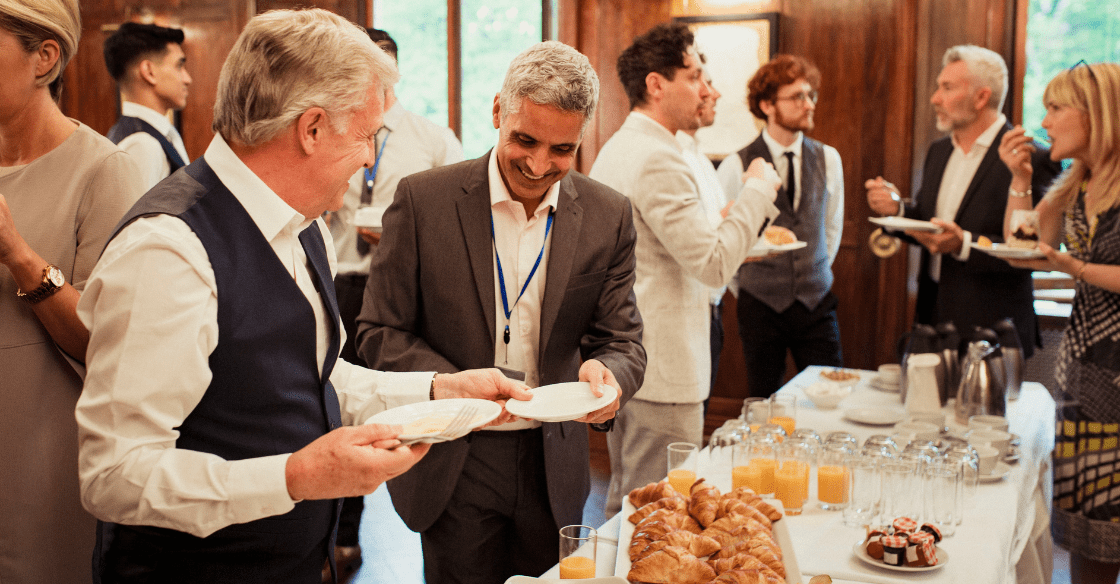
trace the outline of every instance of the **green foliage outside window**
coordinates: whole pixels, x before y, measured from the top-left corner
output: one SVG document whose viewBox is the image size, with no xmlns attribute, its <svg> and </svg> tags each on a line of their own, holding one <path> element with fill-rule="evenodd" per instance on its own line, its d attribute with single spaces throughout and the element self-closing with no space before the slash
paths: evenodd
<svg viewBox="0 0 1120 584">
<path fill-rule="evenodd" d="M 406 109 L 421 115 L 442 126 L 448 126 L 447 23 L 447 0 L 377 0 L 374 7 L 374 27 L 387 31 L 398 45 L 399 68 L 402 76 L 396 87 L 397 98 Z"/>
<path fill-rule="evenodd" d="M 1083 59 L 1088 63 L 1109 62 L 1120 62 L 1120 0 L 1030 0 L 1026 48 L 1027 57 L 1023 99 L 1023 128 L 1040 140 L 1045 141 L 1046 133 L 1040 126 L 1046 112 L 1041 100 L 1047 84 L 1056 74 Z"/>
</svg>

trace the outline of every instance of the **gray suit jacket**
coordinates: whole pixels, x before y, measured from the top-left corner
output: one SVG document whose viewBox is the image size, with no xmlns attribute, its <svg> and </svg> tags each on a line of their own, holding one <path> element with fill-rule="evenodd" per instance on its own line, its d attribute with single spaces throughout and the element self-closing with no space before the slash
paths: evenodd
<svg viewBox="0 0 1120 584">
<path fill-rule="evenodd" d="M 489 153 L 478 159 L 427 171 L 403 179 L 383 219 L 384 235 L 373 259 L 358 327 L 358 353 L 374 368 L 395 371 L 433 370 L 446 373 L 494 366 L 495 322 L 494 253 L 490 237 Z M 642 325 L 633 290 L 635 232 L 629 201 L 618 193 L 574 171 L 561 181 L 553 228 L 541 314 L 539 368 L 541 385 L 577 380 L 582 360 L 597 358 L 612 371 L 621 386 L 624 405 L 642 383 L 647 356 L 641 344 Z M 423 531 L 432 525 L 447 506 L 467 454 L 468 440 L 433 445 L 430 453 L 408 472 L 388 484 L 397 511 L 412 530 Z M 543 423 L 549 501 L 558 526 L 579 523 L 589 487 L 587 432 L 585 423 Z"/>
</svg>

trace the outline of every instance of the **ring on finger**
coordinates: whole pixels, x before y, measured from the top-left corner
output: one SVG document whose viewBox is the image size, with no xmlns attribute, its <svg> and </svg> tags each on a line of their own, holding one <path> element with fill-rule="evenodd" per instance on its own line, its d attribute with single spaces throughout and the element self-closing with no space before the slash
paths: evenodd
<svg viewBox="0 0 1120 584">
<path fill-rule="evenodd" d="M 1014 148 L 1011 151 L 1012 154 L 1017 154 L 1018 152 L 1018 150 Z"/>
</svg>

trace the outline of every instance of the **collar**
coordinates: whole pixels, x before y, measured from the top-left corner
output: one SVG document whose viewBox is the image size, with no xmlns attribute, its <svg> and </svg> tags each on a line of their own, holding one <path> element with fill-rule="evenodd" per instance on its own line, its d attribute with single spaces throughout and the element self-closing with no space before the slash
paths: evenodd
<svg viewBox="0 0 1120 584">
<path fill-rule="evenodd" d="M 157 131 L 166 136 L 171 130 L 173 126 L 168 117 L 146 106 L 134 102 L 124 101 L 122 104 L 122 115 L 125 116 L 138 118 L 153 126 Z"/>
<path fill-rule="evenodd" d="M 997 135 L 1007 122 L 1005 114 L 1000 113 L 997 118 L 974 142 L 974 146 L 980 146 L 989 150 Z M 954 148 L 960 149 L 955 134 L 951 133 L 951 140 Z"/>
<path fill-rule="evenodd" d="M 293 229 L 297 233 L 311 224 L 314 218 L 305 218 L 282 199 L 239 159 L 219 133 L 215 135 L 204 155 L 206 161 L 217 176 L 245 209 L 267 240 L 271 241 L 285 229 Z"/>
<path fill-rule="evenodd" d="M 699 151 L 699 144 L 695 137 L 683 131 L 678 131 L 676 134 L 676 138 L 683 151 L 690 152 L 696 155 Z"/>
<path fill-rule="evenodd" d="M 632 110 L 624 122 L 624 125 L 632 125 L 638 130 L 648 134 L 672 145 L 676 150 L 681 151 L 681 147 L 674 135 L 669 132 L 664 126 L 649 116 L 637 110 Z"/>
<path fill-rule="evenodd" d="M 514 202 L 500 174 L 497 159 L 497 148 L 491 149 L 488 165 L 488 173 L 491 208 L 505 202 Z M 556 209 L 558 202 L 558 195 L 562 178 L 550 186 L 533 214 L 538 216 L 543 212 Z"/>
<path fill-rule="evenodd" d="M 803 132 L 798 131 L 793 142 L 790 146 L 784 146 L 777 142 L 769 133 L 769 128 L 765 127 L 761 133 L 764 141 L 768 147 L 775 164 L 779 158 L 782 158 L 784 153 L 788 151 L 794 153 L 795 158 L 801 159 L 804 136 Z"/>
<path fill-rule="evenodd" d="M 383 117 L 383 122 L 382 126 L 390 131 L 395 131 L 400 127 L 405 117 L 405 111 L 399 99 L 398 99 L 390 109 L 384 112 Z"/>
</svg>

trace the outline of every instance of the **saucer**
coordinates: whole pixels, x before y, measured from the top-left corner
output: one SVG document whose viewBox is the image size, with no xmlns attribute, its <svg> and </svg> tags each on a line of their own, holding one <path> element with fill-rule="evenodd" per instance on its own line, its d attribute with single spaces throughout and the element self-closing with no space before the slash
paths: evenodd
<svg viewBox="0 0 1120 584">
<path fill-rule="evenodd" d="M 991 474 L 984 475 L 982 474 L 978 476 L 979 480 L 982 482 L 995 482 L 1003 479 L 1010 473 L 1011 468 L 1006 462 L 997 462 Z"/>
<path fill-rule="evenodd" d="M 900 392 L 900 384 L 896 383 L 891 383 L 885 382 L 880 376 L 876 376 L 869 381 L 869 386 L 875 389 L 886 392 L 896 393 Z"/>
<path fill-rule="evenodd" d="M 1003 457 L 1003 461 L 1007 463 L 1016 463 L 1020 458 L 1021 453 L 1019 447 L 1015 446 L 1010 446 L 1007 454 Z"/>
<path fill-rule="evenodd" d="M 905 418 L 905 412 L 898 408 L 887 408 L 865 407 L 848 409 L 843 412 L 843 417 L 850 421 L 862 424 L 877 426 L 886 426 L 893 425 L 901 421 Z"/>
</svg>

